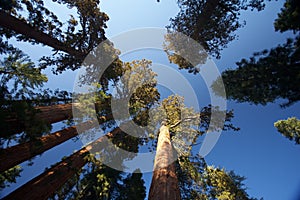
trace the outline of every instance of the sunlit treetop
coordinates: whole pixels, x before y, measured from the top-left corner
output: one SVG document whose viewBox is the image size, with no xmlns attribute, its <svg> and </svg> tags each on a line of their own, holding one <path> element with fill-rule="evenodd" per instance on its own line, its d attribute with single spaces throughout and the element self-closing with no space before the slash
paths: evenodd
<svg viewBox="0 0 300 200">
<path fill-rule="evenodd" d="M 296 144 L 300 144 L 300 120 L 294 117 L 292 117 L 285 120 L 280 120 L 275 123 L 274 124 L 274 125 L 281 134 L 290 140 L 291 140 L 295 141 Z"/>
<path fill-rule="evenodd" d="M 179 181 L 181 196 L 183 200 L 194 199 L 200 200 L 213 199 L 235 200 L 239 199 L 248 200 L 256 200 L 256 198 L 252 198 L 247 194 L 245 184 L 244 186 L 245 177 L 237 175 L 232 171 L 227 171 L 223 169 L 216 167 L 207 165 L 204 159 L 197 155 L 196 156 L 184 157 L 180 157 L 178 163 L 177 170 Z"/>
<path fill-rule="evenodd" d="M 233 111 L 224 111 L 216 107 L 209 106 L 202 108 L 200 112 L 195 110 L 193 107 L 187 107 L 184 102 L 184 98 L 180 96 L 176 95 L 172 95 L 163 100 L 159 105 L 158 103 L 156 110 L 150 114 L 151 118 L 151 123 L 150 124 L 155 126 L 159 123 L 168 127 L 171 135 L 171 140 L 174 147 L 179 155 L 183 155 L 188 156 L 191 152 L 192 146 L 198 142 L 198 138 L 205 133 L 210 134 L 209 131 L 236 130 L 240 130 L 232 125 L 231 120 L 233 117 Z M 156 134 L 155 131 L 157 127 L 153 127 L 152 134 L 154 131 L 154 135 L 150 134 L 150 137 L 155 137 Z M 214 113 L 212 118 L 212 113 Z"/>
</svg>

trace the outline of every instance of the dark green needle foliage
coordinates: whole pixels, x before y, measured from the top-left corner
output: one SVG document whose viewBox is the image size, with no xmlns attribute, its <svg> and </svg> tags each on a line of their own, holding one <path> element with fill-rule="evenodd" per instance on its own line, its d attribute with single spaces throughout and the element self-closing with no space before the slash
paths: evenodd
<svg viewBox="0 0 300 200">
<path fill-rule="evenodd" d="M 145 182 L 142 178 L 142 174 L 139 169 L 137 170 L 135 170 L 134 173 L 130 174 L 127 175 L 127 176 L 123 181 L 122 185 L 120 185 L 120 189 L 119 189 L 115 199 L 118 200 L 126 200 L 130 199 L 139 200 L 144 200 L 146 196 L 146 191 Z"/>
<path fill-rule="evenodd" d="M 54 11 L 49 10 L 41 0 L 24 0 L 20 1 L 8 1 L 8 5 L 1 2 L 0 12 L 7 18 L 8 25 L 3 22 L 0 25 L 0 31 L 2 40 L 13 37 L 20 41 L 30 42 L 31 44 L 35 44 L 39 43 L 43 45 L 47 45 L 53 49 L 53 54 L 49 56 L 43 56 L 40 63 L 40 68 L 45 68 L 51 66 L 55 66 L 54 73 L 60 73 L 65 70 L 68 69 L 74 70 L 80 68 L 83 61 L 90 51 L 106 39 L 105 34 L 106 23 L 108 20 L 108 16 L 99 10 L 100 0 L 77 0 L 73 1 L 63 0 L 54 0 L 53 2 L 59 3 L 67 9 L 78 12 L 76 16 L 70 14 L 70 18 L 65 21 L 60 21 Z M 13 22 L 19 22 L 17 24 Z"/>
<path fill-rule="evenodd" d="M 287 101 L 280 105 L 284 107 L 291 105 L 300 100 L 300 91 L 299 87 L 300 83 L 300 37 L 299 33 L 300 23 L 298 23 L 300 16 L 299 11 L 300 7 L 297 1 L 289 0 L 284 4 L 284 6 L 275 21 L 275 29 L 282 32 L 290 30 L 295 33 L 295 39 L 288 39 L 287 42 L 269 50 L 265 50 L 255 54 L 248 59 L 243 59 L 237 63 L 238 68 L 229 70 L 222 73 L 222 77 L 217 80 L 213 86 L 213 88 L 218 95 L 218 84 L 223 80 L 228 98 L 241 102 L 249 102 L 255 104 L 260 104 L 265 105 L 278 99 L 283 99 Z"/>
<path fill-rule="evenodd" d="M 170 32 L 180 32 L 191 38 L 201 45 L 209 54 L 220 58 L 220 51 L 224 48 L 226 48 L 228 43 L 237 37 L 235 33 L 236 30 L 243 26 L 244 23 L 239 21 L 239 15 L 242 10 L 252 9 L 263 10 L 264 5 L 262 0 L 254 0 L 250 1 L 240 0 L 229 1 L 223 0 L 177 0 L 180 10 L 176 17 L 171 19 L 171 23 L 167 27 Z M 175 53 L 178 51 L 178 47 L 174 49 L 174 45 L 171 43 L 176 43 L 178 40 L 168 40 L 170 44 L 166 46 L 166 50 L 169 56 L 170 62 L 178 64 L 180 68 L 187 69 L 193 73 L 198 73 L 199 70 L 191 65 L 190 61 L 183 58 Z M 203 54 L 200 64 L 205 63 L 206 58 L 204 52 Z M 198 50 L 200 53 L 204 51 L 200 49 Z"/>
<path fill-rule="evenodd" d="M 0 102 L 1 106 L 0 123 L 1 129 L 6 131 L 1 131 L 1 138 L 8 139 L 13 139 L 13 133 L 19 133 L 12 130 L 24 130 L 26 134 L 21 135 L 19 142 L 28 140 L 30 138 L 34 138 L 45 132 L 49 131 L 50 127 L 44 123 L 34 118 L 35 113 L 37 112 L 29 100 L 36 97 L 36 91 L 42 87 L 47 78 L 44 74 L 42 74 L 40 69 L 36 68 L 33 62 L 29 58 L 29 57 L 19 50 L 9 46 L 5 47 L 9 49 L 8 54 L 1 62 L 0 71 L 0 77 L 1 81 L 0 88 Z M 0 145 L 3 145 L 2 140 Z"/>
<path fill-rule="evenodd" d="M 299 57 L 295 54 L 297 49 L 297 48 L 291 39 L 285 44 L 274 48 L 269 51 L 267 50 L 256 54 L 248 60 L 244 59 L 237 63 L 238 68 L 233 70 L 227 70 L 222 73 L 222 78 L 219 78 L 212 86 L 216 94 L 219 94 L 218 89 L 219 84 L 223 81 L 226 90 L 226 94 L 229 99 L 235 100 L 238 102 L 249 102 L 255 104 L 265 105 L 278 99 L 283 99 L 288 100 L 281 106 L 289 106 L 296 102 L 300 99 L 300 90 L 298 86 L 300 85 L 300 72 Z"/>
<path fill-rule="evenodd" d="M 246 191 L 247 188 L 245 187 L 243 182 L 245 178 L 235 174 L 233 171 L 228 172 L 224 169 L 212 166 L 207 165 L 204 159 L 198 155 L 196 156 L 184 157 L 180 157 L 178 163 L 177 168 L 182 199 L 185 200 L 191 199 L 200 200 L 204 200 L 208 199 L 217 200 L 255 200 L 254 198 L 250 198 Z"/>
</svg>

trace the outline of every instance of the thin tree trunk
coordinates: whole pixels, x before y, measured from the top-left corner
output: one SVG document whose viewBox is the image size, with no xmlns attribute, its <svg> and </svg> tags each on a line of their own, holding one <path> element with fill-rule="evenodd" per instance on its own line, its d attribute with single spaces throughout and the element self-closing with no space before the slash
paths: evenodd
<svg viewBox="0 0 300 200">
<path fill-rule="evenodd" d="M 149 194 L 149 200 L 180 200 L 181 198 L 176 172 L 175 165 L 174 153 L 170 138 L 169 128 L 163 125 L 160 129 L 159 137 L 158 138 L 157 149 L 154 164 L 154 169 Z"/>
<path fill-rule="evenodd" d="M 27 23 L 9 14 L 2 10 L 0 12 L 0 26 L 1 26 L 14 31 L 19 34 L 21 34 L 28 38 L 34 39 L 35 41 L 51 47 L 55 49 L 56 50 L 60 50 L 74 56 L 84 57 L 85 55 L 84 53 L 77 50 L 68 46 L 57 39 L 41 31 L 36 29 Z"/>
<path fill-rule="evenodd" d="M 13 200 L 17 199 L 28 200 L 37 199 L 41 200 L 46 199 L 51 196 L 60 188 L 71 178 L 88 162 L 85 157 L 91 150 L 95 151 L 99 145 L 105 141 L 106 137 L 113 137 L 117 134 L 121 132 L 121 128 L 116 128 L 111 132 L 101 137 L 97 140 L 68 157 L 63 160 L 30 181 L 11 193 L 7 196 L 2 199 L 5 200 L 9 200 L 9 199 Z"/>
<path fill-rule="evenodd" d="M 32 158 L 70 139 L 78 135 L 77 131 L 76 126 L 72 126 L 48 135 L 43 136 L 35 141 L 31 141 L 17 145 L 4 149 L 0 150 L 0 172 L 7 170 L 14 166 Z M 90 129 L 93 124 L 92 120 L 81 124 L 81 129 L 86 130 Z M 112 116 L 104 117 L 104 116 L 99 120 L 102 120 L 98 123 L 103 123 L 108 120 L 112 119 Z"/>
</svg>

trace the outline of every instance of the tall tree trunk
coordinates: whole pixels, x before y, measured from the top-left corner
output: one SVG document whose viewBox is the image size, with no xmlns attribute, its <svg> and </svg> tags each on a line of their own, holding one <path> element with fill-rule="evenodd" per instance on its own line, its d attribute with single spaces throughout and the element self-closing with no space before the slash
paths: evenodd
<svg viewBox="0 0 300 200">
<path fill-rule="evenodd" d="M 27 200 L 37 199 L 41 200 L 46 199 L 51 196 L 60 188 L 71 178 L 87 163 L 85 157 L 91 150 L 95 151 L 94 149 L 95 147 L 98 151 L 97 147 L 105 141 L 106 137 L 113 137 L 117 134 L 121 132 L 121 128 L 116 128 L 111 132 L 101 137 L 97 140 L 68 157 L 63 160 L 41 174 L 20 187 L 16 190 L 11 193 L 7 196 L 2 199 L 5 200 L 11 199 L 12 200 L 18 199 Z"/>
<path fill-rule="evenodd" d="M 43 136 L 35 141 L 31 141 L 17 145 L 4 149 L 0 149 L 0 172 L 7 170 L 14 166 L 32 158 L 35 156 L 40 154 L 78 135 L 77 131 L 76 126 L 72 126 L 48 135 Z M 86 130 L 90 129 L 93 124 L 91 120 L 80 125 L 82 130 Z M 104 123 L 104 122 L 112 119 L 112 116 L 104 117 L 104 116 L 99 120 L 102 120 L 98 123 Z"/>
<path fill-rule="evenodd" d="M 36 118 L 51 124 L 54 123 L 62 121 L 72 117 L 72 107 L 77 105 L 75 104 L 70 103 L 66 104 L 62 104 L 47 106 L 39 106 L 35 108 L 40 111 L 40 112 L 36 114 Z"/>
<path fill-rule="evenodd" d="M 149 194 L 149 200 L 180 200 L 181 198 L 176 172 L 175 165 L 174 153 L 170 138 L 169 128 L 163 125 L 160 129 L 159 137 L 158 138 L 157 149 L 154 164 L 154 169 Z"/>
<path fill-rule="evenodd" d="M 72 106 L 76 106 L 76 104 L 69 103 L 67 104 L 62 104 L 47 106 L 39 106 L 34 109 L 40 111 L 35 115 L 36 119 L 43 121 L 46 123 L 50 124 L 62 121 L 68 119 L 72 117 Z M 8 117 L 5 121 L 6 125 L 7 124 L 8 128 L 9 129 L 5 130 L 5 133 L 10 135 L 22 132 L 25 128 L 25 124 L 23 123 L 19 120 L 13 117 Z"/>
<path fill-rule="evenodd" d="M 57 39 L 41 31 L 36 29 L 27 23 L 9 14 L 2 10 L 0 10 L 0 26 L 1 26 L 14 31 L 19 34 L 21 34 L 28 38 L 34 39 L 35 41 L 51 47 L 55 49 L 56 50 L 60 50 L 65 52 L 71 55 L 80 57 L 84 58 L 85 54 L 73 48 L 69 47 L 65 44 Z"/>
</svg>

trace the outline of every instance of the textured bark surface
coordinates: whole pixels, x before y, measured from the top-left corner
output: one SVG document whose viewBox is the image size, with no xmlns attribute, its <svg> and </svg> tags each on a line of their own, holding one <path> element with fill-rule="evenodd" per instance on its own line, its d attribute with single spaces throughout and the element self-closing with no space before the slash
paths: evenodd
<svg viewBox="0 0 300 200">
<path fill-rule="evenodd" d="M 91 151 L 103 142 L 105 141 L 106 137 L 112 137 L 117 134 L 121 131 L 118 127 L 111 132 L 106 135 L 101 137 L 97 140 L 68 157 L 63 160 L 30 181 L 11 193 L 7 196 L 2 199 L 7 199 L 15 200 L 20 199 L 24 200 L 28 200 L 37 199 L 42 200 L 46 199 L 51 196 L 60 188 L 71 178 L 73 177 L 75 173 L 79 171 L 87 162 L 84 157 Z"/>
<path fill-rule="evenodd" d="M 173 148 L 170 139 L 170 135 L 169 130 L 167 126 L 161 126 L 159 135 L 158 139 L 157 148 L 154 164 L 154 170 L 151 184 L 149 194 L 149 200 L 180 200 L 181 198 L 175 166 L 175 160 L 173 152 Z"/>
<path fill-rule="evenodd" d="M 13 16 L 12 16 L 4 11 L 0 11 L 0 24 L 1 26 L 14 31 L 19 34 L 21 34 L 28 38 L 34 39 L 35 41 L 51 47 L 55 49 L 56 50 L 60 50 L 72 55 L 84 58 L 85 54 L 70 47 L 69 47 L 65 44 L 49 35 L 44 33 L 41 31 L 37 30 L 33 27 L 25 22 Z"/>
<path fill-rule="evenodd" d="M 73 104 L 75 107 L 75 104 L 70 103 L 68 104 L 62 104 L 47 106 L 39 106 L 35 108 L 40 111 L 40 112 L 36 114 L 36 117 L 41 120 L 51 124 L 52 123 L 54 123 L 62 121 L 68 119 L 72 117 L 72 108 Z"/>
<path fill-rule="evenodd" d="M 52 148 L 74 137 L 79 134 L 78 133 L 75 125 L 64 129 L 42 137 L 34 141 L 31 141 L 0 150 L 0 172 L 7 170 L 14 166 L 23 162 Z M 85 123 L 81 124 L 81 126 L 87 129 L 92 128 L 90 127 L 94 124 L 90 121 Z"/>
<path fill-rule="evenodd" d="M 72 106 L 77 106 L 77 104 L 67 103 L 69 104 L 62 104 L 46 106 L 38 106 L 34 108 L 39 111 L 35 114 L 36 119 L 43 121 L 46 123 L 50 124 L 62 121 L 68 119 L 72 118 Z M 9 128 L 4 132 L 11 134 L 15 134 L 24 131 L 25 127 L 25 126 L 24 122 L 20 121 L 17 119 L 8 116 L 6 120 L 5 120 Z"/>
</svg>

